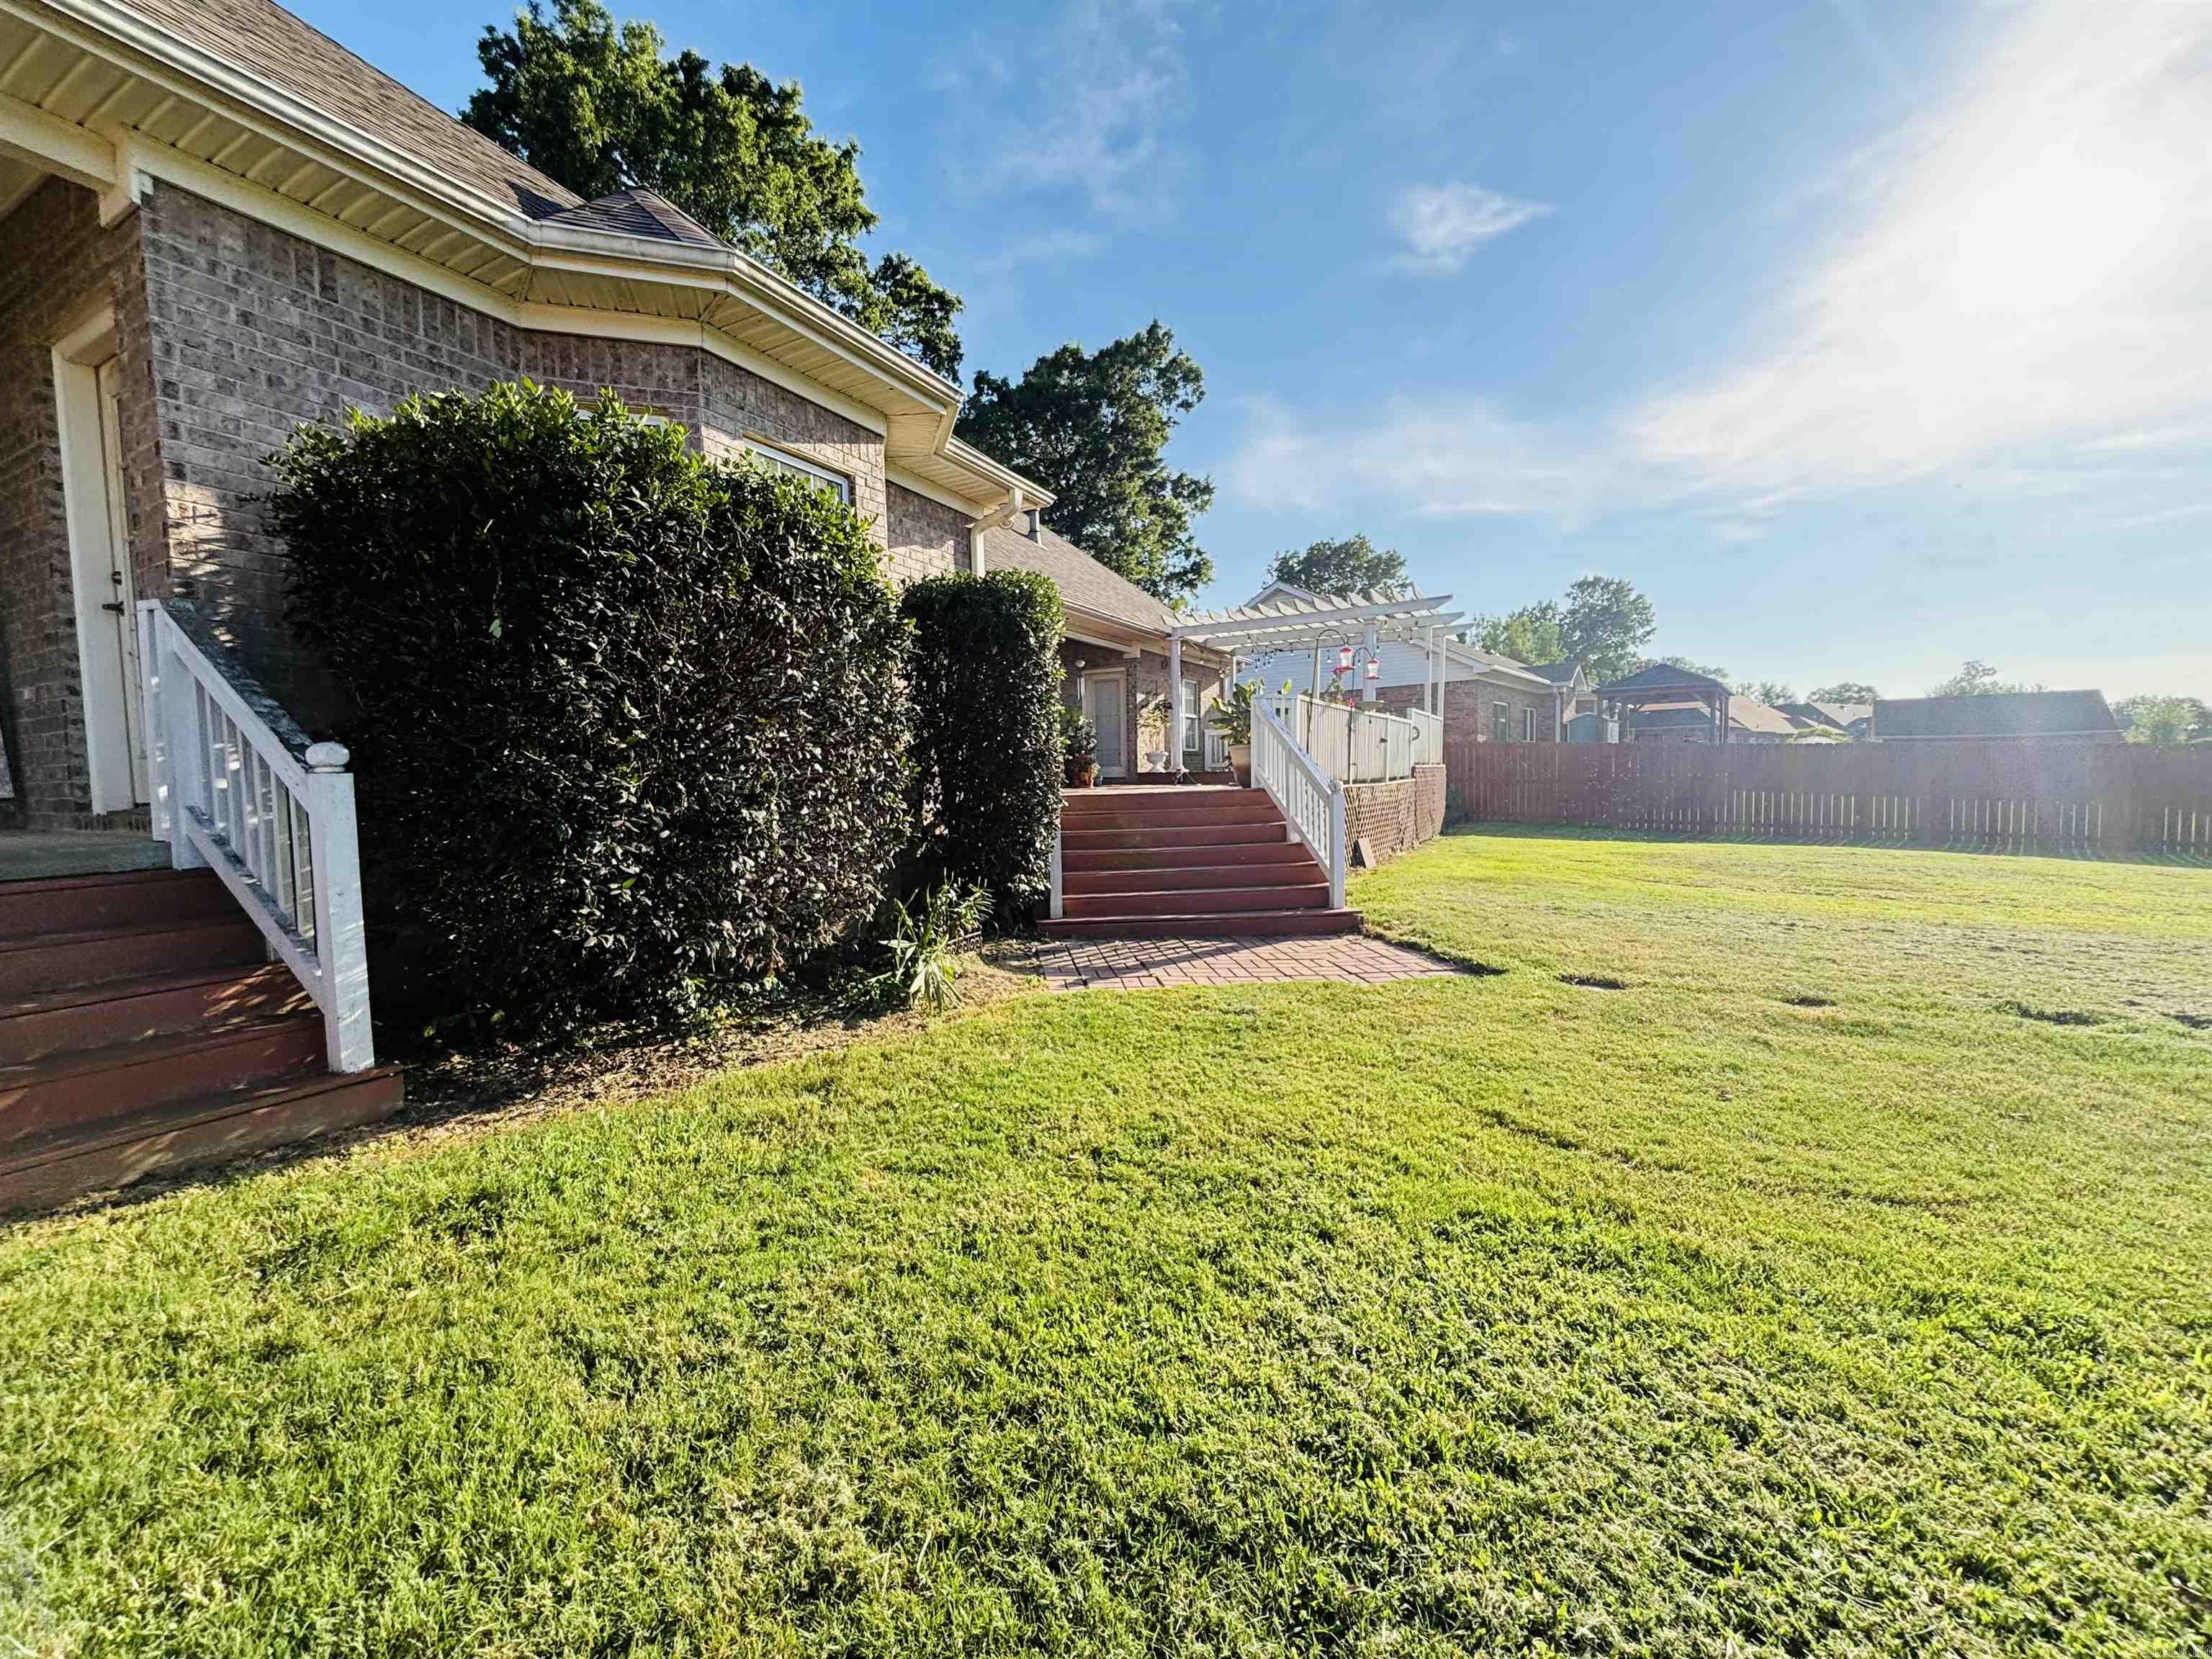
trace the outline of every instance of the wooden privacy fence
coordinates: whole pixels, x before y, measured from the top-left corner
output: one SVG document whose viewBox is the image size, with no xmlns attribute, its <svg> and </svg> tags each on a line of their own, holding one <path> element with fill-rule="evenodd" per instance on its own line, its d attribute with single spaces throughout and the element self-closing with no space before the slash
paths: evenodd
<svg viewBox="0 0 2212 1659">
<path fill-rule="evenodd" d="M 1474 820 L 1713 835 L 1893 840 L 1925 845 L 1977 844 L 2212 854 L 2212 744 L 2159 750 L 2138 745 L 1994 741 L 1830 744 L 1519 744 L 1481 742 L 1453 734 L 1445 742 L 1448 782 L 1464 816 Z"/>
</svg>

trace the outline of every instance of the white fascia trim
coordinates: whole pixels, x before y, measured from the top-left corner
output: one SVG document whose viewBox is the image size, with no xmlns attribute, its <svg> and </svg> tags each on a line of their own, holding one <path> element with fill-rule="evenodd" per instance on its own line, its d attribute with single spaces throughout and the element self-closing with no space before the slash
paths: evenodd
<svg viewBox="0 0 2212 1659">
<path fill-rule="evenodd" d="M 112 146 L 95 133 L 57 117 L 29 103 L 0 93 L 0 154 L 12 155 L 97 191 L 114 184 L 118 175 L 118 161 Z"/>
<path fill-rule="evenodd" d="M 1143 653 L 1144 647 L 1133 646 L 1123 641 L 1115 641 L 1070 629 L 1064 629 L 1062 637 L 1066 640 L 1119 652 L 1125 659 L 1139 659 Z"/>
<path fill-rule="evenodd" d="M 994 499 L 975 500 L 961 497 L 940 486 L 921 478 L 900 467 L 886 464 L 886 480 L 909 492 L 972 518 L 983 514 L 999 503 Z"/>
<path fill-rule="evenodd" d="M 512 326 L 530 331 L 697 347 L 882 436 L 888 429 L 884 415 L 794 373 L 787 367 L 697 320 L 530 302 L 469 278 L 186 154 L 135 135 L 126 135 L 119 148 L 126 175 L 139 190 L 146 180 L 157 179 Z"/>
<path fill-rule="evenodd" d="M 964 441 L 948 435 L 941 447 L 941 453 L 957 464 L 982 474 L 1010 493 L 1019 492 L 1027 506 L 1042 508 L 1052 505 L 1056 497 L 1028 478 L 998 462 Z"/>
</svg>

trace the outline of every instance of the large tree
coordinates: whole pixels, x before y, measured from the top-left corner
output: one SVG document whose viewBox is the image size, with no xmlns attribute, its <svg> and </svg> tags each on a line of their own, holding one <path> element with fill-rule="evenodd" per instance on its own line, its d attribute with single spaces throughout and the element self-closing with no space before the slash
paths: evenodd
<svg viewBox="0 0 2212 1659">
<path fill-rule="evenodd" d="M 1163 453 L 1176 425 L 1203 399 L 1203 375 L 1197 363 L 1176 346 L 1172 332 L 1156 319 L 1145 329 L 1090 353 L 1073 342 L 1036 360 L 1017 382 L 980 371 L 958 424 L 959 436 L 1054 492 L 1051 524 L 1062 534 L 1163 601 L 1177 605 L 1212 578 L 1212 562 L 1195 541 L 1190 521 L 1211 505 L 1214 489 L 1210 479 L 1170 469 Z"/>
<path fill-rule="evenodd" d="M 1559 605 L 1547 599 L 1524 607 L 1505 616 L 1477 616 L 1468 634 L 1474 643 L 1486 651 L 1526 664 L 1548 664 L 1565 658 Z"/>
<path fill-rule="evenodd" d="M 663 37 L 650 21 L 617 23 L 599 0 L 557 0 L 550 20 L 534 0 L 507 32 L 487 26 L 477 49 L 489 86 L 473 93 L 462 119 L 588 200 L 641 185 L 659 192 L 713 233 L 950 379 L 958 374 L 963 349 L 953 325 L 962 302 L 904 254 L 886 253 L 872 264 L 855 242 L 879 222 L 866 203 L 853 139 L 833 145 L 811 129 L 797 82 L 774 83 L 750 64 L 720 66 L 689 50 L 667 58 Z"/>
<path fill-rule="evenodd" d="M 1864 683 L 1845 681 L 1835 683 L 1814 689 L 1809 695 L 1809 701 L 1816 702 L 1830 702 L 1845 704 L 1870 704 L 1878 699 L 1879 693 L 1873 685 Z"/>
<path fill-rule="evenodd" d="M 1317 594 L 1334 596 L 1392 587 L 1407 580 L 1407 569 L 1403 556 L 1395 550 L 1377 549 L 1364 532 L 1343 538 L 1316 540 L 1302 550 L 1279 552 L 1267 568 L 1268 580 L 1284 582 Z"/>
<path fill-rule="evenodd" d="M 1589 574 L 1569 586 L 1560 617 L 1561 656 L 1582 663 L 1594 681 L 1603 682 L 1632 672 L 1640 659 L 1642 649 L 1657 630 L 1652 602 L 1625 580 Z"/>
<path fill-rule="evenodd" d="M 1771 706 L 1796 702 L 1795 690 L 1786 683 L 1769 680 L 1747 680 L 1733 684 L 1731 689 L 1735 694 Z"/>
<path fill-rule="evenodd" d="M 2159 746 L 2179 744 L 2212 735 L 2212 711 L 2203 700 L 2182 696 L 2145 695 L 2126 699 L 2112 705 L 2114 714 L 2126 730 L 2129 742 Z"/>
</svg>

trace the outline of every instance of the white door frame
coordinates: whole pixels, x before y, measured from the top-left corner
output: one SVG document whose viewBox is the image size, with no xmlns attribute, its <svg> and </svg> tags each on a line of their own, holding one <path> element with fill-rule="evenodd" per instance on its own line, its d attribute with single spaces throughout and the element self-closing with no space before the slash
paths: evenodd
<svg viewBox="0 0 2212 1659">
<path fill-rule="evenodd" d="M 1128 713 L 1127 671 L 1123 667 L 1085 671 L 1084 679 L 1085 713 L 1088 716 L 1091 686 L 1110 681 L 1115 684 L 1115 694 L 1121 714 L 1121 743 L 1118 750 L 1110 758 L 1102 751 L 1098 757 L 1101 777 L 1119 778 L 1128 776 L 1133 735 Z"/>
<path fill-rule="evenodd" d="M 94 813 L 126 811 L 145 799 L 145 763 L 132 656 L 136 633 L 135 592 L 124 504 L 112 496 L 112 464 L 100 371 L 118 352 L 112 305 L 102 303 L 92 308 L 52 345 L 52 369 L 70 562 L 72 611 L 78 650 L 87 769 Z"/>
</svg>

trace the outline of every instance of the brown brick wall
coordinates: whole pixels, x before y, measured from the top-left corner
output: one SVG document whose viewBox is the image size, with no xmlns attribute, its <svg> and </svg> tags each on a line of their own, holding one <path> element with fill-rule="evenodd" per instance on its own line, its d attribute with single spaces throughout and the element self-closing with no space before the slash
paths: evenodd
<svg viewBox="0 0 2212 1659">
<path fill-rule="evenodd" d="M 145 303 L 137 227 L 131 217 L 103 229 L 91 191 L 51 179 L 0 222 L 0 686 L 6 693 L 0 724 L 9 753 L 17 799 L 0 804 L 0 822 L 46 830 L 137 822 L 138 814 L 94 817 L 85 754 L 81 671 L 73 609 L 51 347 L 104 298 L 115 308 L 120 360 L 123 469 L 136 578 L 141 596 L 159 596 L 167 585 Z"/>
<path fill-rule="evenodd" d="M 969 517 L 930 498 L 887 481 L 885 534 L 888 560 L 892 580 L 902 586 L 918 578 L 970 569 Z"/>
<path fill-rule="evenodd" d="M 301 422 L 338 417 L 349 405 L 384 413 L 410 393 L 467 389 L 522 375 L 588 398 L 610 387 L 628 404 L 684 423 L 707 453 L 729 454 L 747 434 L 775 443 L 852 478 L 856 508 L 885 537 L 882 438 L 865 427 L 695 346 L 631 342 L 516 329 L 164 183 L 141 206 L 176 590 L 200 604 L 252 671 L 312 730 L 337 712 L 330 688 L 290 644 L 282 622 L 285 556 L 249 499 L 269 487 L 262 459 Z"/>
<path fill-rule="evenodd" d="M 1416 766 L 1413 778 L 1377 784 L 1347 785 L 1345 791 L 1347 842 L 1366 837 L 1377 864 L 1411 849 L 1441 833 L 1444 817 L 1446 768 L 1439 765 Z"/>
<path fill-rule="evenodd" d="M 1508 709 L 1508 742 L 1522 741 L 1523 709 L 1534 710 L 1536 742 L 1558 741 L 1557 698 L 1549 690 L 1534 690 L 1477 679 L 1452 682 L 1446 689 L 1444 715 L 1446 741 L 1459 740 L 1473 731 L 1480 742 L 1494 740 L 1493 705 L 1503 702 Z M 1395 711 L 1423 705 L 1423 687 L 1378 687 L 1377 705 Z"/>
</svg>

